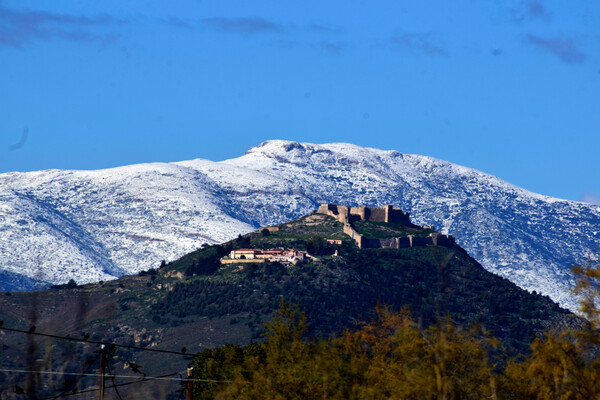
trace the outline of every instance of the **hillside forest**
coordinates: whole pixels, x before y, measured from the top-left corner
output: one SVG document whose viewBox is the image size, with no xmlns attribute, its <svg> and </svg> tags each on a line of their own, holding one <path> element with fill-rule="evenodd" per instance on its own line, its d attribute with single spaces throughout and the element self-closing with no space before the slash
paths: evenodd
<svg viewBox="0 0 600 400">
<path fill-rule="evenodd" d="M 559 332 L 550 330 L 534 339 L 527 354 L 511 357 L 502 352 L 499 341 L 488 336 L 485 331 L 474 325 L 467 329 L 454 325 L 449 317 L 441 318 L 427 328 L 423 328 L 405 307 L 396 312 L 386 306 L 377 306 L 375 319 L 360 323 L 357 330 L 346 330 L 342 334 L 316 340 L 306 337 L 308 322 L 305 314 L 282 302 L 277 316 L 265 324 L 264 341 L 243 346 L 227 345 L 204 351 L 193 361 L 193 378 L 203 379 L 194 383 L 192 392 L 195 399 L 478 399 L 535 399 L 539 400 L 600 399 L 600 359 L 598 351 L 600 340 L 600 264 L 593 266 L 591 260 L 589 265 L 573 267 L 579 281 L 575 290 L 582 298 L 582 310 L 589 324 Z"/>
</svg>

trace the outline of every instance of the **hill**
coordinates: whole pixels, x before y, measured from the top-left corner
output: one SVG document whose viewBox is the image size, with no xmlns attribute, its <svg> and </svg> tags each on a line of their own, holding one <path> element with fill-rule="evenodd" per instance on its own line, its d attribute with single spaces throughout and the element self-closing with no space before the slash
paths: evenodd
<svg viewBox="0 0 600 400">
<path fill-rule="evenodd" d="M 221 245 L 208 245 L 160 268 L 106 282 L 34 292 L 8 293 L 0 296 L 0 308 L 4 322 L 3 328 L 14 328 L 28 331 L 33 324 L 37 333 L 47 333 L 79 340 L 90 334 L 86 342 L 75 342 L 1 329 L 3 340 L 3 365 L 16 370 L 46 369 L 72 371 L 76 375 L 84 369 L 86 359 L 93 365 L 98 345 L 89 341 L 102 341 L 126 345 L 130 348 L 116 348 L 112 364 L 113 370 L 123 371 L 126 361 L 134 361 L 149 376 L 185 371 L 188 360 L 181 354 L 158 354 L 135 348 L 180 350 L 185 345 L 187 354 L 228 343 L 246 343 L 260 339 L 263 324 L 279 307 L 282 298 L 304 310 L 310 322 L 309 333 L 314 336 L 327 336 L 355 326 L 355 322 L 373 317 L 376 304 L 386 304 L 396 309 L 407 305 L 421 325 L 426 326 L 440 316 L 449 315 L 455 323 L 466 327 L 476 323 L 501 340 L 511 355 L 526 352 L 532 339 L 546 329 L 566 327 L 578 322 L 573 316 L 545 296 L 524 291 L 509 281 L 488 272 L 457 245 L 426 245 L 403 248 L 358 248 L 356 241 L 344 233 L 345 224 L 331 215 L 313 213 L 297 220 L 251 233 Z M 395 237 L 410 234 L 415 237 L 429 237 L 432 233 L 430 227 L 372 221 L 352 221 L 351 226 L 368 224 L 381 236 Z M 173 391 L 174 386 L 153 382 L 139 385 L 135 393 L 141 396 L 146 391 Z M 25 382 L 25 374 L 1 373 L 5 388 Z M 46 378 L 45 395 L 55 393 L 50 389 L 65 385 L 61 377 Z M 79 385 L 84 387 L 94 384 L 95 379 L 84 378 Z M 128 370 L 124 374 L 136 376 Z"/>
<path fill-rule="evenodd" d="M 66 171 L 56 170 L 0 174 L 0 243 L 0 269 L 11 273 L 0 277 L 0 289 L 31 289 L 34 282 L 65 283 L 72 278 L 79 283 L 95 282 L 138 272 L 158 265 L 162 259 L 174 260 L 207 243 L 221 243 L 258 228 L 294 219 L 313 211 L 322 202 L 377 205 L 396 204 L 415 216 L 415 223 L 433 226 L 454 236 L 459 244 L 487 269 L 507 278 L 530 291 L 535 290 L 574 310 L 576 302 L 568 292 L 573 283 L 570 266 L 584 259 L 588 251 L 597 249 L 600 238 L 600 208 L 594 205 L 556 199 L 532 193 L 484 173 L 433 158 L 337 143 L 320 145 L 282 141 L 269 141 L 251 149 L 239 158 L 218 162 L 202 160 L 134 165 L 98 171 Z"/>
</svg>

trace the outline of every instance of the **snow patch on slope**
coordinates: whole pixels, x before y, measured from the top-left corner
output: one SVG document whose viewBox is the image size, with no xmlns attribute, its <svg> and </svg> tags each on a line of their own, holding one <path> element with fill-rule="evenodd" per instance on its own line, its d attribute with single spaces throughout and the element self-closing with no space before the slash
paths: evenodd
<svg viewBox="0 0 600 400">
<path fill-rule="evenodd" d="M 571 308 L 576 305 L 569 291 L 573 283 L 570 266 L 585 259 L 586 253 L 597 248 L 600 241 L 600 208 L 588 204 L 557 199 L 530 192 L 488 174 L 434 158 L 342 143 L 318 144 L 271 140 L 249 149 L 244 156 L 220 162 L 199 159 L 174 163 L 149 163 L 95 171 L 64 171 L 54 170 L 0 175 L 0 243 L 0 269 L 56 283 L 75 277 L 80 282 L 100 280 L 156 266 L 163 259 L 172 260 L 206 243 L 222 242 L 259 227 L 293 219 L 312 211 L 322 202 L 374 205 L 395 204 L 410 212 L 414 223 L 432 225 L 456 237 L 459 243 L 486 268 L 511 280 L 526 289 L 538 291 Z"/>
</svg>

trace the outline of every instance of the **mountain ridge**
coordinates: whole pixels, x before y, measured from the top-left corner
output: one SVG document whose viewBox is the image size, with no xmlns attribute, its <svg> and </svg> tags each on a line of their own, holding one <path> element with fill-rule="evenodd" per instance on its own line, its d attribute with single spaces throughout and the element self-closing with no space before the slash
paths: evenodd
<svg viewBox="0 0 600 400">
<path fill-rule="evenodd" d="M 497 360 L 502 363 L 506 356 L 528 354 L 530 342 L 550 328 L 560 330 L 582 326 L 583 321 L 541 294 L 524 291 L 506 279 L 487 271 L 463 249 L 452 241 L 433 241 L 431 227 L 415 226 L 404 212 L 388 207 L 381 209 L 349 208 L 330 204 L 321 209 L 292 221 L 251 232 L 222 244 L 205 246 L 161 266 L 106 282 L 59 285 L 47 290 L 13 293 L 1 296 L 3 355 L 5 364 L 19 369 L 0 375 L 0 396 L 12 396 L 13 385 L 28 381 L 25 372 L 39 366 L 40 360 L 50 370 L 80 372 L 83 364 L 98 361 L 97 344 L 104 343 L 112 348 L 110 362 L 114 369 L 123 371 L 132 360 L 149 376 L 159 376 L 185 370 L 191 356 L 207 349 L 228 344 L 245 345 L 263 340 L 264 322 L 270 321 L 283 302 L 292 304 L 308 316 L 307 335 L 315 340 L 358 330 L 361 322 L 375 317 L 378 304 L 408 313 L 424 328 L 443 320 L 465 330 L 477 327 L 477 337 L 498 339 Z M 179 387 L 179 380 L 168 382 L 122 388 L 124 397 L 155 397 L 157 393 L 175 393 Z M 363 246 L 347 233 L 348 224 L 368 238 L 426 239 L 405 246 Z M 54 396 L 56 391 L 74 384 L 62 375 L 53 375 L 36 387 L 43 398 Z M 76 381 L 80 389 L 97 387 L 97 377 L 87 377 Z M 123 373 L 136 378 L 135 370 Z"/>
<path fill-rule="evenodd" d="M 219 243 L 258 227 L 294 219 L 315 209 L 324 202 L 380 206 L 393 203 L 410 212 L 415 223 L 436 226 L 437 230 L 454 235 L 462 246 L 487 269 L 510 279 L 522 287 L 540 292 L 573 309 L 576 304 L 568 292 L 573 282 L 569 267 L 584 259 L 586 251 L 595 250 L 600 239 L 600 207 L 534 193 L 477 170 L 429 157 L 339 143 L 321 145 L 276 140 L 265 142 L 248 150 L 244 156 L 218 162 L 200 159 L 169 163 L 149 163 L 92 171 L 51 170 L 0 175 L 0 239 L 14 247 L 0 249 L 3 270 L 34 278 L 41 263 L 45 280 L 58 284 L 73 276 L 79 282 L 109 279 L 122 273 L 133 273 L 156 265 L 163 259 L 172 260 L 206 243 Z M 31 250 L 39 247 L 40 240 L 51 250 L 42 253 Z M 74 243 L 68 233 L 77 231 L 77 226 L 82 229 Z M 77 240 L 89 246 L 76 246 Z"/>
</svg>

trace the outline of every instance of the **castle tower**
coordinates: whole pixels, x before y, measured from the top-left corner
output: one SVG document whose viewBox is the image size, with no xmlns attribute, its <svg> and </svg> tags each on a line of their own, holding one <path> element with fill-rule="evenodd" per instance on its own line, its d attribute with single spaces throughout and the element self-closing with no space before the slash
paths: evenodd
<svg viewBox="0 0 600 400">
<path fill-rule="evenodd" d="M 358 215 L 359 215 L 361 220 L 363 220 L 363 221 L 368 219 L 367 212 L 367 207 L 363 205 L 358 207 Z"/>
<path fill-rule="evenodd" d="M 386 205 L 382 208 L 384 208 L 384 222 L 389 223 L 390 221 L 390 210 L 391 210 L 393 206 L 391 205 Z"/>
</svg>

